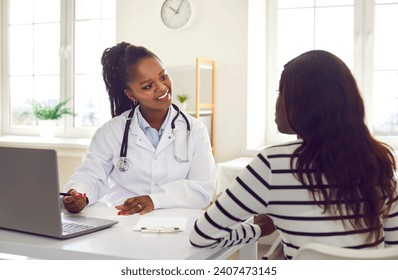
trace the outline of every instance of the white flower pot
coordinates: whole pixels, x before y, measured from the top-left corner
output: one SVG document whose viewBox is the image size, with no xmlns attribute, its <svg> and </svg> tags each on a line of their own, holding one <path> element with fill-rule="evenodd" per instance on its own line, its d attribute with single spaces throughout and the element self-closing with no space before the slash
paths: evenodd
<svg viewBox="0 0 398 280">
<path fill-rule="evenodd" d="M 187 110 L 188 104 L 189 103 L 179 103 L 178 108 L 179 106 L 180 110 L 185 111 Z"/>
<path fill-rule="evenodd" d="M 40 136 L 44 138 L 52 138 L 55 136 L 56 124 L 55 120 L 39 120 L 39 126 Z"/>
</svg>

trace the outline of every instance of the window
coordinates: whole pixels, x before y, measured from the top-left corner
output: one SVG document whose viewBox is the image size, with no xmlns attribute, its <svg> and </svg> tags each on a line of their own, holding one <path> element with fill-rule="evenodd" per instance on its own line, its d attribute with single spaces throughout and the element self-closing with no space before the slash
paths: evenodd
<svg viewBox="0 0 398 280">
<path fill-rule="evenodd" d="M 76 136 L 89 137 L 98 126 L 110 118 L 109 103 L 102 79 L 100 59 L 104 49 L 115 44 L 115 28 L 116 0 L 2 0 L 4 9 L 2 15 L 6 20 L 2 31 L 4 35 L 2 39 L 5 56 L 2 81 L 3 87 L 3 133 L 25 135 L 38 135 L 37 121 L 31 114 L 33 102 L 51 105 L 57 104 L 60 100 L 71 99 L 67 106 L 72 107 L 75 115 L 70 117 L 64 117 L 58 121 L 57 135 L 65 137 Z"/>
<path fill-rule="evenodd" d="M 398 1 L 376 0 L 375 5 L 374 50 L 374 60 L 372 72 L 373 76 L 373 107 L 374 113 L 373 128 L 375 135 L 381 136 L 394 137 L 398 136 L 398 58 L 397 54 L 398 44 L 398 39 L 396 35 L 398 32 L 398 19 L 396 16 L 398 13 Z"/>
<path fill-rule="evenodd" d="M 268 49 L 267 61 L 268 73 L 267 106 L 269 119 L 267 123 L 267 138 L 269 142 L 292 139 L 287 136 L 279 135 L 273 118 L 275 102 L 279 79 L 284 64 L 299 54 L 312 49 L 322 49 L 332 52 L 341 58 L 353 72 L 365 101 L 368 127 L 377 138 L 388 143 L 394 147 L 398 148 L 398 57 L 396 53 L 398 46 L 398 39 L 395 35 L 398 31 L 398 0 L 274 0 L 270 0 L 267 7 L 269 32 L 267 34 Z"/>
</svg>

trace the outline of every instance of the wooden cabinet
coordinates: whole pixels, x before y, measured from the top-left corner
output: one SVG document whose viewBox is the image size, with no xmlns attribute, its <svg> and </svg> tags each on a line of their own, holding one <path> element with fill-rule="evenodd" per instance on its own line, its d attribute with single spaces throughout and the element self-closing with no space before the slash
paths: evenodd
<svg viewBox="0 0 398 280">
<path fill-rule="evenodd" d="M 177 104 L 180 108 L 203 122 L 208 129 L 210 139 L 213 151 L 214 153 L 215 131 L 214 127 L 215 113 L 215 61 L 209 59 L 197 58 L 195 65 L 171 66 L 166 67 L 167 70 L 173 83 L 173 103 Z M 176 95 L 184 94 L 188 96 L 188 104 L 185 110 L 183 108 L 176 97 Z"/>
</svg>

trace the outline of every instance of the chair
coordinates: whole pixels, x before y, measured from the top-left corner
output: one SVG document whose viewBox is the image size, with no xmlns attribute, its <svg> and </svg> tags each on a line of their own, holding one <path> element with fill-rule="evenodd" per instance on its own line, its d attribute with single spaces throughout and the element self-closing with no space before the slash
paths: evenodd
<svg viewBox="0 0 398 280">
<path fill-rule="evenodd" d="M 284 259 L 282 257 L 284 256 L 283 251 L 283 247 L 282 245 L 280 236 L 278 235 L 269 249 L 262 257 L 263 260 Z"/>
<path fill-rule="evenodd" d="M 352 249 L 335 247 L 330 245 L 321 244 L 315 243 L 308 243 L 300 248 L 293 260 L 398 260 L 398 246 L 380 249 Z"/>
</svg>

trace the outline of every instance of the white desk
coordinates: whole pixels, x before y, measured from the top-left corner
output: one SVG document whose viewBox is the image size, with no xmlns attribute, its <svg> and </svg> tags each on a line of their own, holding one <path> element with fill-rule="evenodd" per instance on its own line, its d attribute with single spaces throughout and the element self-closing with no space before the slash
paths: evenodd
<svg viewBox="0 0 398 280">
<path fill-rule="evenodd" d="M 240 259 L 257 259 L 257 243 L 232 248 L 214 249 L 202 249 L 191 246 L 189 242 L 189 233 L 192 225 L 202 210 L 180 209 L 167 209 L 157 210 L 147 214 L 148 216 L 187 217 L 187 225 L 185 231 L 178 233 L 143 233 L 132 230 L 141 215 L 118 216 L 116 209 L 109 207 L 105 204 L 98 204 L 84 209 L 81 215 L 106 218 L 119 221 L 119 223 L 110 228 L 71 239 L 63 240 L 0 229 L 0 253 L 28 256 L 29 258 L 42 259 L 70 260 L 83 259 L 126 259 L 159 260 L 165 259 L 176 260 L 191 259 L 195 260 L 208 259 L 225 259 L 240 249 Z"/>
</svg>

